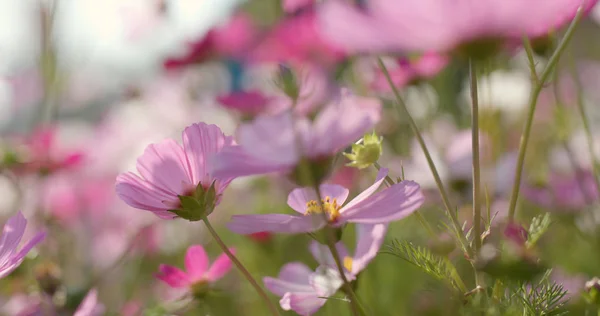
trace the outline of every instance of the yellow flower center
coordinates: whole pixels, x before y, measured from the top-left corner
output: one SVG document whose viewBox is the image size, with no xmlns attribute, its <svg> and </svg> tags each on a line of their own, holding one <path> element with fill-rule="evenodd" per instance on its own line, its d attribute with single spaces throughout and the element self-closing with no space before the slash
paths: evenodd
<svg viewBox="0 0 600 316">
<path fill-rule="evenodd" d="M 339 216 L 339 211 L 342 206 L 338 204 L 337 199 L 331 199 L 331 197 L 327 196 L 319 204 L 316 200 L 312 200 L 306 203 L 306 211 L 305 215 L 316 214 L 324 212 L 329 215 L 329 222 L 335 222 Z"/>
<path fill-rule="evenodd" d="M 344 267 L 350 272 L 352 271 L 353 258 L 346 256 L 345 258 L 344 256 L 343 263 Z"/>
</svg>

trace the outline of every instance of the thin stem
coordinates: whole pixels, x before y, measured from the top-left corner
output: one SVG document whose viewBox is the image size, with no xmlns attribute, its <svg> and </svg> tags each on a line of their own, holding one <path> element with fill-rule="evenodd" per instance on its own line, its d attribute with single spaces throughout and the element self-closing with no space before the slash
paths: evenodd
<svg viewBox="0 0 600 316">
<path fill-rule="evenodd" d="M 559 60 L 562 54 L 573 35 L 576 27 L 581 19 L 583 11 L 581 7 L 580 7 L 573 21 L 567 30 L 564 37 L 550 58 L 548 63 L 541 75 L 530 96 L 529 109 L 520 144 L 514 183 L 510 201 L 508 218 L 509 222 L 513 222 L 515 216 L 522 175 L 527 147 L 530 136 L 533 120 L 537 104 L 537 101 L 546 81 L 549 77 Z"/>
<path fill-rule="evenodd" d="M 252 276 L 250 273 L 228 248 L 219 236 L 210 223 L 207 217 L 205 217 L 202 219 L 213 238 L 217 243 L 223 251 L 236 266 L 238 269 L 245 277 L 265 302 L 270 310 L 271 314 L 274 315 L 279 316 L 280 314 L 277 308 L 271 301 L 265 292 Z"/>
<path fill-rule="evenodd" d="M 339 274 L 343 282 L 344 289 L 346 294 L 350 296 L 350 303 L 351 311 L 354 316 L 357 316 L 362 314 L 365 315 L 360 306 L 357 295 L 354 292 L 351 285 L 346 276 L 339 254 L 335 245 L 335 237 L 334 233 L 332 229 L 329 225 L 325 225 L 324 229 L 326 236 L 327 245 L 331 253 L 336 265 Z M 315 183 L 314 187 L 317 195 L 317 199 L 320 207 L 322 208 L 322 196 L 319 183 Z M 327 213 L 323 211 L 321 213 L 327 221 Z"/>
<path fill-rule="evenodd" d="M 577 92 L 577 106 L 581 117 L 584 130 L 586 137 L 589 153 L 592 165 L 593 175 L 594 180 L 598 191 L 600 194 L 600 166 L 598 163 L 597 157 L 595 155 L 595 146 L 588 118 L 585 107 L 583 95 L 583 91 L 580 80 L 575 68 L 575 66 L 572 62 L 571 68 L 571 72 L 576 86 Z"/>
<path fill-rule="evenodd" d="M 420 132 L 406 105 L 402 99 L 398 90 L 395 86 L 386 67 L 380 58 L 378 58 L 378 64 L 387 80 L 395 96 L 398 106 L 395 107 L 400 116 L 406 116 L 410 126 L 425 156 L 443 201 L 443 203 L 455 229 L 462 247 L 472 259 L 473 257 L 473 252 L 465 236 L 454 209 L 451 204 L 449 198 L 430 153 Z"/>
<path fill-rule="evenodd" d="M 523 36 L 523 44 L 526 54 L 533 82 L 536 86 L 539 82 L 539 79 L 537 73 L 534 57 L 533 49 L 529 38 L 525 36 Z"/>
<path fill-rule="evenodd" d="M 480 154 L 479 131 L 479 108 L 477 80 L 477 71 L 473 60 L 469 60 L 470 76 L 470 85 L 472 105 L 472 166 L 473 188 L 473 215 L 474 251 L 476 255 L 481 247 L 481 191 L 480 168 Z"/>
</svg>

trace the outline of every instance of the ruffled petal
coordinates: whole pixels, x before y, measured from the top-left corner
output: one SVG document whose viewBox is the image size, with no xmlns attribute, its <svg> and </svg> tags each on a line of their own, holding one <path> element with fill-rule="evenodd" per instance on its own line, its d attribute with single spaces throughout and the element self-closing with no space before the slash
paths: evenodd
<svg viewBox="0 0 600 316">
<path fill-rule="evenodd" d="M 377 193 L 345 210 L 343 217 L 345 221 L 368 224 L 386 223 L 392 221 L 399 220 L 411 214 L 421 206 L 424 201 L 424 197 L 418 184 L 412 181 L 403 181 Z"/>
<path fill-rule="evenodd" d="M 327 223 L 319 216 L 297 216 L 282 214 L 267 214 L 263 215 L 235 215 L 227 225 L 229 229 L 236 233 L 243 234 L 250 234 L 260 232 L 285 233 L 293 234 L 294 233 L 303 233 L 315 231 L 323 227 Z"/>
<path fill-rule="evenodd" d="M 385 179 L 388 173 L 388 169 L 382 167 L 378 172 L 375 182 L 369 187 L 362 192 L 341 209 L 339 212 L 343 214 L 346 210 L 351 208 L 355 205 L 359 203 L 370 196 L 378 189 Z"/>
<path fill-rule="evenodd" d="M 191 282 L 186 273 L 175 267 L 167 265 L 161 264 L 159 267 L 159 271 L 156 275 L 156 277 L 166 283 L 173 288 L 178 288 L 190 286 Z"/>
<path fill-rule="evenodd" d="M 352 262 L 351 273 L 355 276 L 366 267 L 371 260 L 375 258 L 385 238 L 387 231 L 387 224 L 357 224 L 357 244 Z"/>
<path fill-rule="evenodd" d="M 207 280 L 213 282 L 221 278 L 225 275 L 230 271 L 232 267 L 232 263 L 228 256 L 224 252 L 215 260 L 210 268 L 207 272 L 205 276 Z M 235 249 L 231 248 L 229 250 L 235 255 Z"/>
<path fill-rule="evenodd" d="M 171 139 L 166 139 L 163 142 L 149 145 L 141 156 L 137 160 L 137 169 L 140 174 L 147 182 L 152 183 L 158 189 L 169 195 L 179 195 L 185 193 L 184 191 L 188 189 L 190 185 L 195 186 L 190 173 L 190 169 L 183 149 L 178 143 Z"/>
<path fill-rule="evenodd" d="M 189 247 L 186 253 L 185 262 L 184 262 L 187 274 L 191 282 L 198 281 L 202 279 L 207 271 L 209 264 L 209 260 L 207 255 L 204 249 L 201 245 L 194 245 Z"/>
<path fill-rule="evenodd" d="M 179 202 L 176 195 L 170 195 L 132 173 L 124 173 L 117 177 L 115 189 L 118 196 L 127 204 L 135 208 L 151 211 L 161 218 L 166 219 L 171 219 L 176 216 L 172 213 L 167 211 L 171 208 L 167 205 L 175 205 Z"/>
<path fill-rule="evenodd" d="M 223 147 L 232 145 L 233 139 L 224 135 L 220 128 L 215 125 L 209 125 L 202 122 L 197 124 L 193 124 L 185 128 L 182 136 L 183 142 L 183 146 L 187 159 L 191 173 L 193 184 L 201 183 L 206 184 L 210 184 L 211 180 L 208 170 L 207 165 L 209 158 L 219 152 Z M 222 179 L 223 182 L 228 182 L 232 179 Z"/>
<path fill-rule="evenodd" d="M 72 316 L 98 316 L 103 314 L 105 309 L 103 305 L 98 302 L 98 295 L 96 289 L 91 289 L 88 293 L 75 312 Z"/>
<path fill-rule="evenodd" d="M 290 207 L 301 214 L 305 214 L 306 210 L 306 206 L 309 201 L 317 201 L 317 194 L 313 188 L 299 188 L 293 190 L 288 196 L 287 202 Z M 336 200 L 339 205 L 343 204 L 347 198 L 349 191 L 345 188 L 339 185 L 325 184 L 320 186 L 322 198 L 329 197 Z"/>
<path fill-rule="evenodd" d="M 221 179 L 232 178 L 251 175 L 265 174 L 269 173 L 290 171 L 294 165 L 274 163 L 263 158 L 256 157 L 247 153 L 242 146 L 231 146 L 225 148 L 219 153 L 213 156 L 210 160 L 210 172 L 213 177 Z"/>
<path fill-rule="evenodd" d="M 306 293 L 289 292 L 284 295 L 280 301 L 280 306 L 285 310 L 292 310 L 301 315 L 311 315 L 317 311 L 326 303 L 326 299 L 320 298 L 316 292 Z"/>
</svg>

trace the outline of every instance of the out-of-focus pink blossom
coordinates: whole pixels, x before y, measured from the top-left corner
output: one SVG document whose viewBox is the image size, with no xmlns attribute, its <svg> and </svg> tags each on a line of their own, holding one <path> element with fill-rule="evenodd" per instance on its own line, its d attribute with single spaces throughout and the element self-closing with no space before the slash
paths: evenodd
<svg viewBox="0 0 600 316">
<path fill-rule="evenodd" d="M 0 278 L 7 276 L 19 266 L 28 252 L 45 238 L 46 234 L 45 232 L 38 232 L 33 238 L 23 245 L 21 249 L 17 251 L 18 246 L 25 232 L 27 221 L 20 211 L 5 222 L 0 240 Z"/>
<path fill-rule="evenodd" d="M 504 237 L 516 245 L 520 247 L 524 246 L 528 238 L 528 232 L 523 226 L 519 224 L 514 222 L 509 222 L 504 230 Z"/>
<path fill-rule="evenodd" d="M 91 289 L 88 293 L 77 309 L 72 316 L 99 316 L 104 314 L 105 309 L 103 305 L 98 302 L 98 294 L 96 289 Z"/>
<path fill-rule="evenodd" d="M 282 3 L 282 7 L 285 13 L 294 13 L 301 9 L 305 8 L 309 8 L 315 4 L 315 0 L 283 0 Z"/>
<path fill-rule="evenodd" d="M 322 200 L 320 205 L 314 188 L 301 188 L 293 190 L 288 197 L 288 205 L 301 215 L 273 214 L 245 215 L 234 215 L 227 226 L 232 231 L 242 234 L 250 234 L 263 231 L 278 233 L 300 233 L 317 231 L 326 225 L 338 227 L 348 222 L 367 224 L 373 224 L 386 223 L 402 219 L 410 215 L 423 204 L 424 198 L 418 184 L 412 181 L 403 181 L 393 185 L 375 194 L 387 174 L 387 169 L 382 168 L 378 174 L 376 182 L 344 206 L 350 190 L 340 186 L 324 184 L 320 186 Z"/>
<path fill-rule="evenodd" d="M 584 10 L 589 11 L 595 4 L 597 0 L 535 0 L 531 1 L 511 0 L 470 0 L 457 2 L 449 0 L 412 0 L 406 1 L 384 0 L 368 0 L 362 8 L 354 7 L 343 1 L 334 0 L 326 2 L 321 9 L 319 18 L 322 32 L 327 39 L 352 52 L 432 51 L 445 52 L 457 49 L 467 50 L 471 53 L 485 54 L 499 47 L 506 40 L 520 40 L 523 35 L 534 37 L 546 36 L 550 31 L 558 29 L 573 19 L 579 7 L 583 6 Z M 530 13 L 535 9 L 535 14 Z"/>
<path fill-rule="evenodd" d="M 188 248 L 185 258 L 185 272 L 176 267 L 162 264 L 159 268 L 159 272 L 156 276 L 171 287 L 175 288 L 192 287 L 192 291 L 196 288 L 206 285 L 210 285 L 223 277 L 231 270 L 232 264 L 228 256 L 223 252 L 210 266 L 208 257 L 204 249 L 201 245 L 195 245 Z M 234 249 L 230 249 L 233 254 Z"/>
<path fill-rule="evenodd" d="M 524 183 L 522 190 L 522 194 L 529 200 L 550 209 L 580 210 L 586 206 L 592 204 L 600 198 L 595 182 L 593 173 L 581 170 L 572 174 L 562 174 L 552 173 L 546 185 L 540 187 L 535 185 Z"/>
<path fill-rule="evenodd" d="M 210 125 L 199 123 L 187 127 L 183 132 L 183 147 L 171 139 L 147 147 L 143 155 L 138 158 L 137 169 L 140 175 L 131 172 L 123 173 L 117 177 L 116 191 L 120 198 L 132 207 L 150 211 L 159 217 L 165 219 L 172 219 L 176 215 L 169 210 L 176 210 L 181 206 L 179 196 L 186 196 L 194 192 L 200 184 L 207 190 L 214 182 L 218 202 L 222 194 L 232 179 L 232 177 L 214 177 L 208 170 L 207 159 L 233 143 L 233 138 L 224 135 L 216 125 Z"/>
<path fill-rule="evenodd" d="M 425 80 L 436 76 L 440 71 L 444 69 L 449 62 L 449 58 L 439 54 L 430 52 L 424 54 L 414 61 L 404 57 L 396 59 L 397 67 L 389 67 L 388 70 L 395 87 L 400 88 L 420 80 Z M 389 84 L 384 74 L 379 69 L 372 84 L 374 89 L 382 91 L 390 91 L 391 89 Z"/>
<path fill-rule="evenodd" d="M 245 116 L 251 117 L 267 112 L 270 104 L 272 104 L 272 99 L 266 96 L 259 91 L 253 90 L 251 91 L 239 91 L 224 95 L 219 96 L 217 100 L 221 105 L 227 108 L 238 112 Z"/>
<path fill-rule="evenodd" d="M 253 233 L 248 235 L 249 238 L 259 243 L 266 243 L 270 241 L 273 237 L 271 233 L 264 231 L 259 232 Z"/>
<path fill-rule="evenodd" d="M 263 281 L 266 287 L 273 293 L 281 297 L 280 304 L 284 310 L 292 310 L 301 315 L 312 315 L 326 303 L 328 297 L 334 295 L 343 284 L 342 278 L 336 268 L 334 259 L 326 246 L 313 242 L 310 246 L 311 253 L 320 265 L 315 272 L 302 263 L 298 262 L 289 263 L 283 266 L 277 278 L 265 277 Z M 347 279 L 352 280 L 374 259 L 384 240 L 387 230 L 387 226 L 383 224 L 375 225 L 357 225 L 357 244 L 354 255 L 350 255 L 343 243 L 339 242 L 336 246 L 338 252 L 344 264 L 344 271 Z"/>
<path fill-rule="evenodd" d="M 285 19 L 277 25 L 263 40 L 251 54 L 251 60 L 262 62 L 287 62 L 293 64 L 315 63 L 320 65 L 327 66 L 339 61 L 345 57 L 345 52 L 331 41 L 323 37 L 320 29 L 317 23 L 317 18 L 315 12 L 311 10 Z"/>
<path fill-rule="evenodd" d="M 248 175 L 269 173 L 273 172 L 288 173 L 292 171 L 303 158 L 314 161 L 323 161 L 371 130 L 380 117 L 381 105 L 378 100 L 346 94 L 326 106 L 319 112 L 314 121 L 306 117 L 297 117 L 289 111 L 273 116 L 260 116 L 252 122 L 240 126 L 237 133 L 239 145 L 225 148 L 213 158 L 211 168 L 214 176 L 220 178 L 230 178 Z"/>
</svg>

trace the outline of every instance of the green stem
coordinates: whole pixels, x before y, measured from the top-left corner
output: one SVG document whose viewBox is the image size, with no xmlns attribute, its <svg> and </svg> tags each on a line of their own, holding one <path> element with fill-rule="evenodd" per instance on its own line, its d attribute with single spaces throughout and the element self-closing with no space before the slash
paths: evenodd
<svg viewBox="0 0 600 316">
<path fill-rule="evenodd" d="M 477 70 L 474 62 L 471 58 L 469 62 L 470 74 L 470 85 L 472 105 L 472 166 L 473 188 L 473 215 L 474 251 L 476 255 L 481 247 L 481 191 L 480 168 L 480 154 L 479 131 L 479 108 L 477 80 Z"/>
<path fill-rule="evenodd" d="M 272 315 L 279 316 L 280 314 L 277 308 L 271 301 L 266 293 L 256 281 L 250 273 L 228 248 L 219 236 L 210 223 L 207 217 L 204 217 L 202 220 L 205 224 L 208 230 L 214 239 L 223 251 L 235 265 L 238 269 L 245 277 L 265 302 L 270 310 Z"/>
<path fill-rule="evenodd" d="M 508 218 L 509 222 L 513 222 L 515 216 L 522 175 L 527 147 L 530 135 L 538 98 L 545 83 L 549 77 L 574 33 L 576 27 L 581 19 L 583 11 L 581 7 L 580 7 L 573 21 L 567 30 L 564 37 L 550 58 L 548 63 L 541 75 L 530 96 L 529 109 L 520 144 L 514 183 L 510 201 Z"/>
<path fill-rule="evenodd" d="M 400 116 L 405 116 L 407 119 L 412 130 L 415 135 L 420 146 L 425 156 L 443 201 L 443 203 L 450 218 L 463 249 L 469 256 L 471 258 L 473 258 L 473 251 L 469 244 L 469 243 L 465 236 L 455 211 L 452 206 L 436 167 L 430 153 L 420 132 L 406 105 L 402 99 L 398 90 L 395 86 L 386 67 L 380 58 L 378 58 L 378 63 L 395 96 L 397 105 L 395 108 L 398 112 Z"/>
<path fill-rule="evenodd" d="M 335 236 L 334 232 L 330 226 L 328 224 L 323 228 L 326 235 L 327 245 L 331 253 L 336 265 L 339 274 L 343 282 L 344 290 L 350 298 L 350 303 L 351 311 L 354 316 L 362 315 L 366 315 L 360 305 L 358 299 L 357 295 L 353 292 L 352 286 L 348 280 L 345 274 L 344 268 L 335 244 Z M 319 205 L 322 209 L 322 196 L 319 183 L 315 183 L 314 187 Z M 321 213 L 328 222 L 327 213 L 323 211 Z"/>
</svg>

